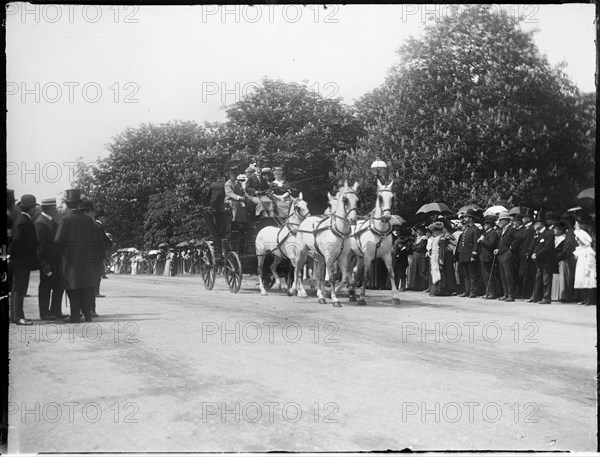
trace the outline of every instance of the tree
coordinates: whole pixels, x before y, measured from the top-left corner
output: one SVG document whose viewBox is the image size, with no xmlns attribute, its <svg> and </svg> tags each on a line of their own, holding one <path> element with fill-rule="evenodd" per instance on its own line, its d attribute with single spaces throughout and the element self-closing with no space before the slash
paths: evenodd
<svg viewBox="0 0 600 457">
<path fill-rule="evenodd" d="M 355 107 L 368 132 L 356 151 L 345 151 L 337 161 L 338 176 L 353 177 L 369 184 L 362 188 L 363 200 L 371 201 L 375 181 L 368 174 L 369 163 L 378 155 L 389 164 L 397 176 L 395 188 L 401 213 L 411 217 L 420 205 L 429 201 L 444 201 L 456 209 L 465 204 L 493 205 L 502 202 L 533 207 L 550 206 L 565 207 L 581 188 L 591 185 L 593 178 L 586 170 L 593 169 L 595 144 L 595 114 L 591 108 L 595 96 L 581 96 L 560 67 L 552 68 L 536 48 L 531 33 L 523 32 L 514 18 L 492 11 L 489 6 L 475 6 L 426 28 L 421 39 L 410 38 L 399 50 L 400 62 L 390 69 L 384 84 L 358 101 Z"/>
<path fill-rule="evenodd" d="M 352 110 L 336 99 L 329 99 L 310 89 L 306 85 L 265 79 L 261 85 L 238 102 L 227 108 L 228 123 L 219 131 L 219 144 L 225 144 L 234 164 L 239 165 L 241 172 L 251 161 L 263 166 L 283 166 L 288 180 L 294 183 L 301 190 L 313 213 L 323 211 L 327 203 L 326 193 L 332 190 L 334 182 L 329 175 L 334 166 L 334 158 L 338 151 L 355 147 L 358 137 L 364 134 L 361 123 L 355 118 Z"/>
</svg>

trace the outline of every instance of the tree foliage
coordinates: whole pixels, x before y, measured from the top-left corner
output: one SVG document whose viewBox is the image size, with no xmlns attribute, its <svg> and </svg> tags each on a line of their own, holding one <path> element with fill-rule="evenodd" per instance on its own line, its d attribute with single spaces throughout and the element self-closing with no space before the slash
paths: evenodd
<svg viewBox="0 0 600 457">
<path fill-rule="evenodd" d="M 559 67 L 553 69 L 535 47 L 531 33 L 523 32 L 514 18 L 492 12 L 489 7 L 480 6 L 426 28 L 422 39 L 411 38 L 399 50 L 400 62 L 390 70 L 385 83 L 358 101 L 355 107 L 369 134 L 359 143 L 359 150 L 346 152 L 338 158 L 339 176 L 350 176 L 365 182 L 373 181 L 366 171 L 376 154 L 389 163 L 397 177 L 396 190 L 401 212 L 411 217 L 419 206 L 429 201 L 442 201 L 456 208 L 471 203 L 490 205 L 501 203 L 526 205 L 535 208 L 551 205 L 565 209 L 578 191 L 594 182 L 588 170 L 593 169 L 595 144 L 595 117 L 593 96 L 580 94 Z M 362 188 L 366 195 L 374 189 L 373 184 Z"/>
</svg>

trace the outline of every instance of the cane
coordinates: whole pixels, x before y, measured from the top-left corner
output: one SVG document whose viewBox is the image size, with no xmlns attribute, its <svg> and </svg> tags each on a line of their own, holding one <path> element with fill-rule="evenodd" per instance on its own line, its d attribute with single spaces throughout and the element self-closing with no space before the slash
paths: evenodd
<svg viewBox="0 0 600 457">
<path fill-rule="evenodd" d="M 489 293 L 489 288 L 493 277 L 494 265 L 495 267 L 496 254 L 494 254 L 491 271 L 490 270 L 490 275 L 487 286 L 486 290 L 486 294 L 484 300 L 487 300 Z"/>
</svg>

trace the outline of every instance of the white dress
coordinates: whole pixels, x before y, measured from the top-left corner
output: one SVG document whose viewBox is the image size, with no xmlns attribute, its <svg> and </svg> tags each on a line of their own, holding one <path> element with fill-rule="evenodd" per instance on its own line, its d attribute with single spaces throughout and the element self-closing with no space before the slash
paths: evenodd
<svg viewBox="0 0 600 457">
<path fill-rule="evenodd" d="M 593 289 L 597 287 L 596 278 L 596 254 L 591 246 L 580 246 L 575 249 L 574 254 L 577 258 L 576 268 L 575 269 L 575 275 L 574 288 L 579 289 Z"/>
</svg>

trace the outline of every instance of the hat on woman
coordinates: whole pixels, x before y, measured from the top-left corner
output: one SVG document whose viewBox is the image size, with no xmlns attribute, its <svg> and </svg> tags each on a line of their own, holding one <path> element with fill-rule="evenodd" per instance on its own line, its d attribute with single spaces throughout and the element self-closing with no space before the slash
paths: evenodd
<svg viewBox="0 0 600 457">
<path fill-rule="evenodd" d="M 580 229 L 578 230 L 574 230 L 574 234 L 576 238 L 580 240 L 584 245 L 590 245 L 592 241 L 592 240 L 591 236 L 585 231 Z"/>
</svg>

